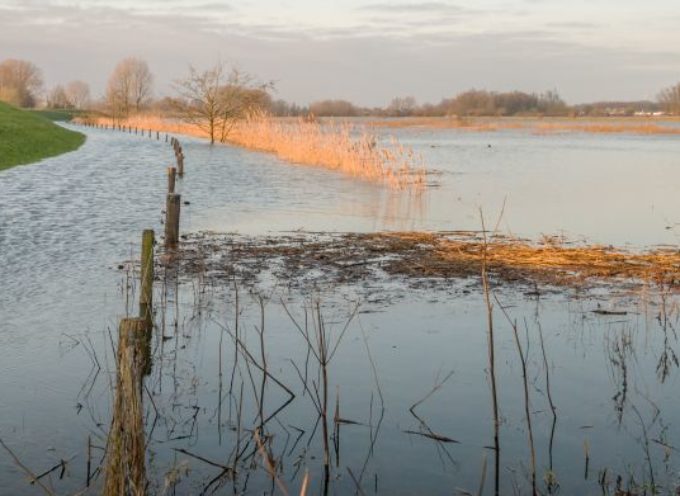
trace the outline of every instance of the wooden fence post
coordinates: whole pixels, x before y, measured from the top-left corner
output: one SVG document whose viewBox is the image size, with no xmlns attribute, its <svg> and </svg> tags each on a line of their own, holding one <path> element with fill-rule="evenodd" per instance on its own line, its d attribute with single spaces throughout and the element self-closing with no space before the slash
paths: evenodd
<svg viewBox="0 0 680 496">
<path fill-rule="evenodd" d="M 184 155 L 181 146 L 180 146 L 178 151 L 177 154 L 177 172 L 179 176 L 179 177 L 183 177 L 184 173 Z"/>
<path fill-rule="evenodd" d="M 151 330 L 153 326 L 153 292 L 154 270 L 154 242 L 155 236 L 153 230 L 148 229 L 143 231 L 142 240 L 141 267 L 141 278 L 139 302 L 140 308 L 140 312 L 139 316 L 144 319 L 147 325 L 147 329 Z"/>
<path fill-rule="evenodd" d="M 166 248 L 175 248 L 177 245 L 179 237 L 180 209 L 181 199 L 181 195 L 176 193 L 168 193 L 166 203 L 165 241 Z"/>
<path fill-rule="evenodd" d="M 175 192 L 175 188 L 177 169 L 174 167 L 169 167 L 168 170 L 168 193 L 173 193 Z"/>
<path fill-rule="evenodd" d="M 143 494 L 146 486 L 145 438 L 143 412 L 143 376 L 144 368 L 150 365 L 150 347 L 146 343 L 143 319 L 124 319 L 120 321 L 116 366 L 116 385 L 112 409 L 113 417 L 107 442 L 107 461 L 104 470 L 103 495 L 108 496 L 123 494 Z"/>
</svg>

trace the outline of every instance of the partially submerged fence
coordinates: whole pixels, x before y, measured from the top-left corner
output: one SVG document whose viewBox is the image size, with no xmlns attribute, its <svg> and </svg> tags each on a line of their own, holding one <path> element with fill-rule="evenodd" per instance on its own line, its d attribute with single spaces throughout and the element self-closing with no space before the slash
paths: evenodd
<svg viewBox="0 0 680 496">
<path fill-rule="evenodd" d="M 108 496 L 123 494 L 145 495 L 146 480 L 145 461 L 145 439 L 143 431 L 143 377 L 151 371 L 151 340 L 154 322 L 153 294 L 155 233 L 153 229 L 145 229 L 142 233 L 140 268 L 139 315 L 135 318 L 125 318 L 120 321 L 116 362 L 116 377 L 112 419 L 107 446 L 105 476 L 103 484 L 103 495 Z M 167 168 L 167 192 L 165 210 L 164 242 L 166 254 L 171 255 L 166 259 L 171 262 L 180 238 L 181 195 L 176 192 L 176 180 L 184 176 L 184 152 L 178 139 L 165 133 L 164 142 L 172 145 L 176 164 Z M 152 129 L 141 129 L 136 127 L 83 122 L 84 127 L 123 132 L 153 139 Z M 161 141 L 161 132 L 155 131 L 155 141 Z M 91 480 L 88 472 L 88 485 Z"/>
</svg>

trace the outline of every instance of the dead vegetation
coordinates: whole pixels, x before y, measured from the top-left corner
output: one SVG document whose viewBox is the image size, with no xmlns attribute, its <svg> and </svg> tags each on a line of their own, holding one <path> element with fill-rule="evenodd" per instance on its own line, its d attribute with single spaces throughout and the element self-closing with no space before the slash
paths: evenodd
<svg viewBox="0 0 680 496">
<path fill-rule="evenodd" d="M 254 280 L 263 272 L 269 271 L 281 279 L 299 281 L 315 277 L 335 282 L 346 283 L 388 276 L 415 281 L 429 279 L 445 280 L 477 277 L 480 273 L 485 251 L 484 240 L 479 232 L 384 232 L 378 233 L 316 234 L 292 234 L 275 237 L 251 238 L 237 236 L 200 234 L 189 238 L 183 247 L 182 264 L 188 273 L 204 272 L 209 277 Z M 486 247 L 486 261 L 490 277 L 500 282 L 525 284 L 539 283 L 562 287 L 584 287 L 591 283 L 612 282 L 642 283 L 653 282 L 673 287 L 680 283 L 680 251 L 661 247 L 643 252 L 631 252 L 608 246 L 572 245 L 557 239 L 548 238 L 538 243 L 502 236 L 489 237 Z"/>
<path fill-rule="evenodd" d="M 340 172 L 363 180 L 382 183 L 392 188 L 399 189 L 411 188 L 420 189 L 424 187 L 427 173 L 422 158 L 410 148 L 402 145 L 395 139 L 382 143 L 362 126 L 345 123 L 299 119 L 278 119 L 260 114 L 231 123 L 228 132 L 224 131 L 222 142 L 247 149 L 270 153 L 284 160 L 299 165 L 320 167 Z M 201 125 L 161 116 L 139 114 L 112 123 L 111 119 L 102 117 L 89 120 L 102 126 L 116 124 L 128 127 L 208 138 L 209 134 Z"/>
<path fill-rule="evenodd" d="M 489 132 L 518 129 L 537 134 L 576 133 L 655 135 L 680 135 L 680 127 L 672 125 L 678 121 L 668 118 L 659 119 L 641 118 L 628 118 L 624 119 L 606 118 L 552 118 L 522 117 L 455 117 L 413 117 L 393 119 L 371 119 L 366 122 L 367 127 L 383 128 L 456 129 L 466 131 Z"/>
</svg>

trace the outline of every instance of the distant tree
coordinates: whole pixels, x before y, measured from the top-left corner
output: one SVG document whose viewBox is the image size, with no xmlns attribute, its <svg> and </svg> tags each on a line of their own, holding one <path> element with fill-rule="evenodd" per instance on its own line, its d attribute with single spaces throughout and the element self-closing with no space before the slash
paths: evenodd
<svg viewBox="0 0 680 496">
<path fill-rule="evenodd" d="M 415 111 L 417 107 L 417 103 L 415 98 L 411 96 L 405 97 L 397 97 L 393 99 L 387 108 L 388 115 L 396 117 L 400 117 L 411 116 Z"/>
<path fill-rule="evenodd" d="M 461 116 L 474 115 L 494 115 L 496 110 L 493 94 L 487 91 L 474 89 L 462 93 L 456 96 L 450 103 L 450 113 Z"/>
<path fill-rule="evenodd" d="M 42 88 L 43 83 L 41 72 L 33 63 L 27 61 L 14 59 L 8 59 L 0 63 L 0 100 L 5 101 L 14 105 L 24 107 L 32 107 L 36 105 L 38 94 Z"/>
<path fill-rule="evenodd" d="M 123 60 L 117 64 L 109 79 L 107 89 L 107 100 L 114 118 L 121 117 L 128 117 L 132 111 L 138 112 L 150 101 L 153 83 L 153 77 L 146 62 L 140 59 L 131 57 Z"/>
<path fill-rule="evenodd" d="M 680 83 L 673 86 L 664 89 L 660 92 L 658 96 L 658 100 L 664 111 L 668 113 L 675 114 L 680 114 Z"/>
<path fill-rule="evenodd" d="M 556 90 L 550 90 L 539 95 L 538 104 L 538 108 L 540 112 L 546 115 L 563 115 L 568 113 L 568 107 L 558 94 Z"/>
<path fill-rule="evenodd" d="M 505 116 L 542 114 L 547 115 L 567 115 L 568 107 L 555 91 L 549 91 L 539 95 L 532 93 L 527 93 L 519 91 L 505 92 L 500 93 L 483 90 L 469 90 L 458 95 L 452 99 L 442 101 L 439 106 L 446 114 L 464 116 Z"/>
<path fill-rule="evenodd" d="M 73 106 L 67 95 L 67 94 L 63 86 L 57 85 L 51 90 L 47 96 L 46 104 L 48 108 L 57 109 L 63 109 L 72 108 Z"/>
<path fill-rule="evenodd" d="M 90 100 L 90 88 L 88 84 L 82 81 L 75 80 L 68 83 L 65 88 L 66 95 L 72 107 L 79 110 L 86 108 L 89 104 Z"/>
<path fill-rule="evenodd" d="M 309 112 L 315 116 L 320 117 L 351 117 L 359 115 L 360 111 L 355 105 L 348 101 L 339 99 L 329 99 L 313 102 L 309 107 Z"/>
<path fill-rule="evenodd" d="M 539 97 L 534 94 L 528 94 L 517 90 L 512 92 L 494 94 L 494 111 L 496 115 L 511 116 L 519 114 L 537 113 L 539 105 Z"/>
<path fill-rule="evenodd" d="M 264 108 L 272 102 L 266 91 L 272 87 L 272 83 L 259 84 L 255 82 L 253 77 L 234 68 L 227 70 L 222 62 L 218 62 L 213 67 L 200 72 L 190 65 L 188 76 L 175 82 L 174 86 L 179 98 L 175 100 L 176 110 L 181 118 L 197 126 L 208 134 L 213 145 L 216 140 L 224 142 L 236 122 L 259 110 L 267 110 Z"/>
<path fill-rule="evenodd" d="M 270 109 L 271 114 L 275 116 L 282 117 L 295 115 L 292 112 L 292 105 L 282 99 L 277 100 L 272 102 Z"/>
</svg>

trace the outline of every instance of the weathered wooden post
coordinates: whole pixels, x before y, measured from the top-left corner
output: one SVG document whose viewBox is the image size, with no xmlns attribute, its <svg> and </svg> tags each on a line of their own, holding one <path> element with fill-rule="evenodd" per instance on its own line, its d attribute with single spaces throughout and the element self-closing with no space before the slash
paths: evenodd
<svg viewBox="0 0 680 496">
<path fill-rule="evenodd" d="M 155 236 L 153 230 L 148 229 L 143 231 L 142 239 L 140 296 L 139 299 L 140 310 L 139 317 L 144 319 L 147 325 L 147 329 L 151 330 L 153 326 L 153 291 L 154 269 L 154 248 Z"/>
<path fill-rule="evenodd" d="M 165 141 L 167 144 L 168 140 L 168 135 L 169 134 L 165 133 Z"/>
<path fill-rule="evenodd" d="M 126 392 L 129 394 L 135 391 L 130 386 L 138 386 L 141 393 L 142 379 L 142 375 L 148 368 L 150 364 L 150 333 L 147 332 L 146 321 L 142 318 L 126 318 L 121 320 L 119 328 L 119 340 L 118 355 L 119 365 L 123 365 L 123 370 L 129 371 L 128 380 L 132 379 L 132 383 L 127 384 Z M 124 415 L 127 412 L 120 412 Z"/>
<path fill-rule="evenodd" d="M 180 209 L 181 201 L 181 195 L 176 193 L 168 193 L 166 203 L 165 241 L 166 248 L 175 248 L 178 242 L 179 236 Z"/>
<path fill-rule="evenodd" d="M 180 146 L 177 155 L 177 172 L 179 176 L 179 177 L 183 177 L 184 173 L 184 155 L 181 148 Z"/>
<path fill-rule="evenodd" d="M 168 170 L 168 193 L 173 193 L 175 192 L 175 188 L 177 169 L 174 167 L 169 167 Z"/>
<path fill-rule="evenodd" d="M 150 128 L 148 131 L 148 137 L 151 138 L 152 136 L 152 131 Z"/>
<path fill-rule="evenodd" d="M 160 139 L 160 135 L 159 131 L 156 131 L 156 138 L 158 142 Z"/>
<path fill-rule="evenodd" d="M 147 482 L 146 475 L 143 393 L 143 371 L 150 363 L 147 353 L 151 350 L 144 345 L 145 336 L 143 319 L 124 319 L 120 321 L 116 366 L 115 393 L 112 408 L 113 417 L 107 441 L 107 462 L 104 468 L 104 478 L 102 494 L 108 496 L 123 494 L 144 494 Z"/>
</svg>

